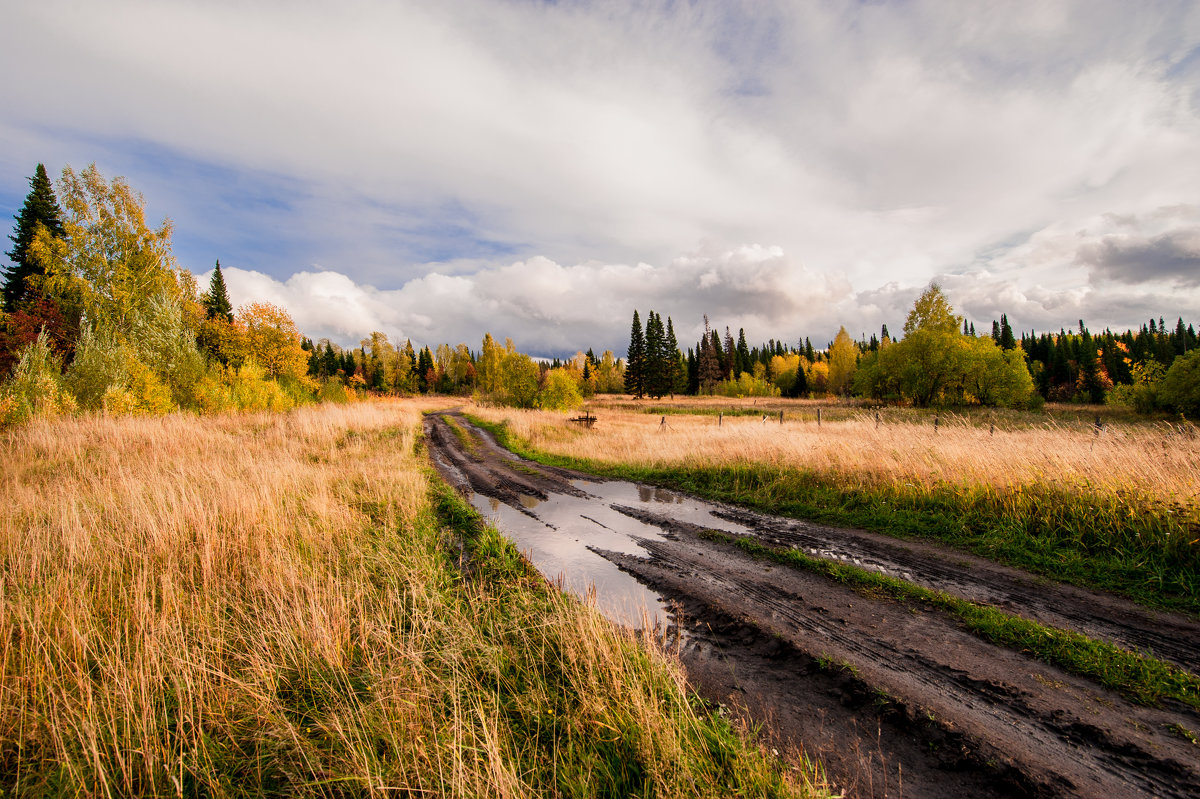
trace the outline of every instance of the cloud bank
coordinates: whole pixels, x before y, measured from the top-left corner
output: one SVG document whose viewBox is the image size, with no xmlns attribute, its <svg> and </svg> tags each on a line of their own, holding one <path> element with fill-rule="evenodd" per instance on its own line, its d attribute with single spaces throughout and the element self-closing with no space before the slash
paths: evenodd
<svg viewBox="0 0 1200 799">
<path fill-rule="evenodd" d="M 1200 179 L 1200 8 L 1189 2 L 1079 2 L 687 3 L 384 2 L 312 3 L 114 0 L 100 5 L 45 0 L 0 7 L 0 68 L 21 78 L 0 84 L 0 210 L 18 208 L 34 163 L 83 165 L 94 160 L 107 175 L 121 174 L 146 194 L 151 217 L 173 216 L 179 260 L 201 273 L 217 258 L 258 299 L 286 300 L 304 330 L 349 341 L 388 325 L 417 339 L 475 341 L 486 329 L 552 350 L 596 346 L 610 328 L 626 328 L 632 308 L 654 307 L 694 330 L 703 313 L 756 335 L 831 338 L 840 323 L 864 332 L 901 323 L 909 302 L 931 280 L 940 280 L 965 315 L 984 323 L 1004 312 L 1020 328 L 1067 325 L 1082 316 L 1093 326 L 1139 324 L 1150 314 L 1200 316 L 1195 188 Z"/>
</svg>

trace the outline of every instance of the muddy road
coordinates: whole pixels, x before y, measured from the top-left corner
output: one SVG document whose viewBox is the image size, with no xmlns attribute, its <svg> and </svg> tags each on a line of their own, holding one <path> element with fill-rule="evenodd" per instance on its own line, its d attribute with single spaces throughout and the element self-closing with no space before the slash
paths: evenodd
<svg viewBox="0 0 1200 799">
<path fill-rule="evenodd" d="M 548 578 L 581 594 L 593 587 L 599 609 L 628 625 L 658 618 L 660 633 L 675 638 L 692 686 L 710 701 L 761 725 L 771 744 L 794 758 L 800 752 L 821 759 L 836 789 L 852 796 L 959 797 L 963 796 L 1200 797 L 1200 748 L 1177 731 L 1200 731 L 1200 712 L 1183 706 L 1142 708 L 1097 684 L 973 636 L 943 613 L 864 596 L 821 576 L 757 560 L 734 546 L 701 535 L 714 529 L 849 562 L 1133 649 L 1146 650 L 1195 672 L 1200 670 L 1200 622 L 1148 610 L 1111 596 L 1063 586 L 936 545 L 773 517 L 657 489 L 541 466 L 513 455 L 456 413 L 427 416 L 424 429 L 431 457 L 439 472 L 514 540 Z"/>
</svg>

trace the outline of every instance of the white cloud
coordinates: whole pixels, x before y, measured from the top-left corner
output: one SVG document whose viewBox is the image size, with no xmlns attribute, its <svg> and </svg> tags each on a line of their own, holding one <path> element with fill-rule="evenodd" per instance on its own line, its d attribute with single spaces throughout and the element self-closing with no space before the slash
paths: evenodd
<svg viewBox="0 0 1200 799">
<path fill-rule="evenodd" d="M 868 333 L 880 324 L 899 325 L 914 295 L 932 278 L 941 278 L 965 313 L 984 322 L 1005 311 L 1015 323 L 1060 326 L 1064 312 L 1114 324 L 1158 301 L 1193 319 L 1200 309 L 1188 260 L 1200 223 L 1193 215 L 1155 228 L 1157 210 L 1194 204 L 1200 177 L 1200 6 L 1165 2 L 969 3 L 947 0 L 871 4 L 699 3 L 358 2 L 326 4 L 43 0 L 0 7 L 0 69 L 22 78 L 2 83 L 0 181 L 23 193 L 32 162 L 92 161 L 146 192 L 153 216 L 173 216 L 183 263 L 205 269 L 217 256 L 248 293 L 288 304 L 305 330 L 345 340 L 388 325 L 420 339 L 475 341 L 485 329 L 529 337 L 548 350 L 582 347 L 626 328 L 632 306 L 672 313 L 694 333 L 702 313 L 755 334 L 831 336 L 842 322 Z M 1131 231 L 1103 221 L 1114 215 L 1139 220 Z"/>
</svg>

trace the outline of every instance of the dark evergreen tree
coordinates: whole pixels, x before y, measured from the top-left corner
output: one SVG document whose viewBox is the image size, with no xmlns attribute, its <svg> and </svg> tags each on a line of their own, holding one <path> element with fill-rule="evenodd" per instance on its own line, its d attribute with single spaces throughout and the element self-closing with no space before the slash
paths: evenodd
<svg viewBox="0 0 1200 799">
<path fill-rule="evenodd" d="M 686 363 L 679 349 L 678 342 L 673 326 L 672 320 L 669 316 L 667 322 L 666 347 L 666 356 L 669 361 L 668 373 L 669 391 L 672 395 L 676 393 L 684 393 L 686 389 Z"/>
<path fill-rule="evenodd" d="M 419 386 L 421 391 L 428 393 L 436 388 L 436 377 L 434 360 L 428 345 L 421 349 L 417 365 Z"/>
<path fill-rule="evenodd" d="M 644 372 L 644 390 L 652 398 L 659 398 L 670 392 L 671 386 L 670 372 L 671 360 L 667 356 L 666 334 L 660 316 L 652 309 L 648 314 L 645 335 Z"/>
<path fill-rule="evenodd" d="M 737 360 L 735 368 L 735 377 L 744 372 L 753 372 L 753 365 L 743 328 L 739 328 L 739 333 L 736 351 L 737 351 Z"/>
<path fill-rule="evenodd" d="M 1016 348 L 1016 340 L 1008 321 L 1006 314 L 1002 314 L 1000 324 L 1000 329 L 998 345 L 1004 350 L 1010 350 Z"/>
<path fill-rule="evenodd" d="M 720 360 L 720 347 L 716 332 L 711 330 L 707 316 L 704 315 L 705 331 L 700 343 L 698 358 L 698 375 L 699 391 L 710 395 L 717 384 L 721 381 L 723 372 Z"/>
<path fill-rule="evenodd" d="M 805 356 L 810 363 L 815 361 L 815 357 L 814 350 L 808 337 L 805 337 Z M 883 337 L 887 339 L 887 329 L 885 324 L 883 327 Z"/>
<path fill-rule="evenodd" d="M 202 294 L 201 301 L 206 311 L 207 317 L 211 319 L 219 317 L 229 322 L 233 322 L 233 309 L 227 291 L 226 286 L 218 260 L 217 260 L 211 277 L 208 291 Z"/>
<path fill-rule="evenodd" d="M 630 341 L 627 352 L 624 381 L 626 393 L 631 394 L 640 399 L 645 394 L 645 375 L 646 343 L 639 315 L 635 308 L 633 315 Z"/>
<path fill-rule="evenodd" d="M 690 346 L 687 353 L 686 368 L 686 393 L 690 395 L 695 395 L 699 393 L 699 371 L 698 360 L 695 352 Z"/>
<path fill-rule="evenodd" d="M 787 396 L 793 398 L 805 398 L 808 394 L 807 378 L 802 364 L 798 366 L 795 379 L 787 392 Z"/>
<path fill-rule="evenodd" d="M 29 251 L 30 247 L 39 227 L 44 227 L 53 237 L 62 238 L 65 234 L 61 219 L 61 212 L 43 164 L 39 163 L 29 181 L 31 188 L 19 213 L 14 217 L 16 225 L 10 239 L 14 244 L 13 250 L 6 252 L 13 265 L 4 270 L 3 305 L 6 311 L 15 311 L 27 296 L 30 278 L 44 274 L 42 266 L 34 261 Z"/>
</svg>

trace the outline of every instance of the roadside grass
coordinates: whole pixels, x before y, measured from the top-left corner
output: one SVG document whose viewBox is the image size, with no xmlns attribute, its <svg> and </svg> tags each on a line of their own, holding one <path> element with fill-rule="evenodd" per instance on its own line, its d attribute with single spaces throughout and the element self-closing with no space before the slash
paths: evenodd
<svg viewBox="0 0 1200 799">
<path fill-rule="evenodd" d="M 1200 445 L 1189 431 L 1164 426 L 1092 430 L 1053 426 L 997 430 L 948 421 L 935 433 L 926 424 L 877 424 L 869 413 L 825 425 L 732 420 L 720 426 L 703 416 L 675 417 L 665 426 L 641 413 L 609 411 L 591 431 L 568 429 L 553 413 L 477 408 L 471 414 L 516 453 L 551 464 L 675 488 L 697 495 L 825 524 L 859 527 L 897 536 L 930 538 L 1059 581 L 1121 594 L 1145 605 L 1200 616 Z"/>
<path fill-rule="evenodd" d="M 210 796 L 724 796 L 787 796 L 820 793 L 816 771 L 789 771 L 691 698 L 672 654 L 609 624 L 585 606 L 549 589 L 496 531 L 478 528 L 476 514 L 433 476 L 420 451 L 420 402 L 379 401 L 268 414 L 38 420 L 0 435 L 0 772 L 0 795 Z"/>
<path fill-rule="evenodd" d="M 767 546 L 752 538 L 708 530 L 702 537 L 721 543 L 730 544 L 756 557 L 822 575 L 867 595 L 940 610 L 955 618 L 974 634 L 997 645 L 1020 651 L 1072 673 L 1089 678 L 1139 704 L 1159 705 L 1165 700 L 1174 700 L 1200 709 L 1200 677 L 1151 656 L 1126 650 L 1072 631 L 1055 628 L 981 604 L 852 565 L 810 556 L 796 549 Z"/>
</svg>

